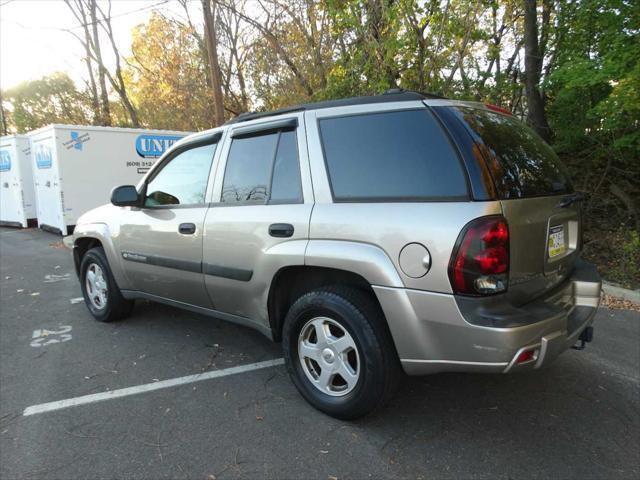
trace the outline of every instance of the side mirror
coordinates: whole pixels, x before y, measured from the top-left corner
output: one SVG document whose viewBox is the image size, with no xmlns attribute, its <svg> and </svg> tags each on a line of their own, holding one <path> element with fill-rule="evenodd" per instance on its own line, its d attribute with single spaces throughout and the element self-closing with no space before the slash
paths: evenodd
<svg viewBox="0 0 640 480">
<path fill-rule="evenodd" d="M 116 206 L 140 206 L 140 198 L 137 191 L 135 186 L 131 185 L 123 185 L 125 186 L 120 186 L 113 189 L 111 195 L 111 203 Z"/>
</svg>

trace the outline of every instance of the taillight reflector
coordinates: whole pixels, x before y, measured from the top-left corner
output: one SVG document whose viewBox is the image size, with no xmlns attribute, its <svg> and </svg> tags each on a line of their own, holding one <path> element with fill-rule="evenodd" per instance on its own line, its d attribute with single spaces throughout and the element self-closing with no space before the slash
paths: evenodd
<svg viewBox="0 0 640 480">
<path fill-rule="evenodd" d="M 506 220 L 501 216 L 490 216 L 476 219 L 465 226 L 459 237 L 453 252 L 449 266 L 449 276 L 454 293 L 466 295 L 490 295 L 506 291 L 508 284 L 509 258 L 509 232 Z"/>
<path fill-rule="evenodd" d="M 516 364 L 526 363 L 535 359 L 535 350 L 525 350 L 527 351 L 522 351 L 518 356 L 516 360 Z"/>
</svg>

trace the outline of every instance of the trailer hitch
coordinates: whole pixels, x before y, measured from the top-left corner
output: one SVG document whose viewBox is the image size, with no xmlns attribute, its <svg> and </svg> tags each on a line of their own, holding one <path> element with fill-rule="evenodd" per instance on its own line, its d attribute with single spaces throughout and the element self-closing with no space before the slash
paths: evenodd
<svg viewBox="0 0 640 480">
<path fill-rule="evenodd" d="M 584 329 L 580 335 L 578 339 L 581 345 L 574 345 L 570 348 L 577 350 L 584 350 L 586 347 L 586 343 L 590 343 L 593 339 L 593 327 L 589 326 Z"/>
</svg>

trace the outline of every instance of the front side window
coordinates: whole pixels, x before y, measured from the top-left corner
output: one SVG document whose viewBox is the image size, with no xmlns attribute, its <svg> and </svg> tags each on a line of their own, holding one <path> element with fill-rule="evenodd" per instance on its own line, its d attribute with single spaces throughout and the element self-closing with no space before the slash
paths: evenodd
<svg viewBox="0 0 640 480">
<path fill-rule="evenodd" d="M 466 178 L 459 159 L 448 138 L 431 113 L 426 109 L 409 110 L 356 115 L 322 119 L 319 123 L 326 162 L 334 198 L 338 202 L 381 201 L 460 200 L 468 197 Z"/>
<path fill-rule="evenodd" d="M 234 138 L 230 148 L 224 178 L 221 202 L 229 204 L 298 203 L 302 201 L 302 196 L 297 143 L 295 131 L 279 131 L 271 133 L 246 137 Z"/>
<path fill-rule="evenodd" d="M 195 205 L 204 203 L 208 179 L 216 147 L 216 143 L 192 148 L 180 153 L 170 160 L 153 178 L 147 185 L 146 190 L 145 206 L 150 207 L 168 205 Z"/>
</svg>

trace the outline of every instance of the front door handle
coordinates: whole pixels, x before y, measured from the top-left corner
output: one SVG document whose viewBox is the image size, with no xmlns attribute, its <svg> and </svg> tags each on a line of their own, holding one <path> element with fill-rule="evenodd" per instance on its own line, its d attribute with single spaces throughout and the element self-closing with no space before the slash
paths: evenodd
<svg viewBox="0 0 640 480">
<path fill-rule="evenodd" d="M 270 225 L 269 230 L 269 234 L 273 237 L 285 238 L 293 236 L 294 232 L 294 228 L 293 225 L 284 223 L 278 223 Z"/>
<path fill-rule="evenodd" d="M 187 235 L 188 234 L 194 234 L 196 230 L 196 227 L 194 223 L 181 223 L 179 226 L 179 233 Z"/>
</svg>

